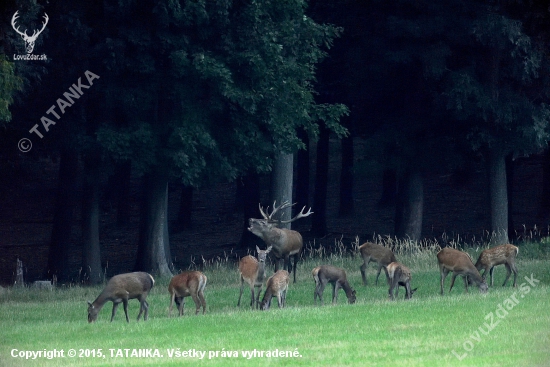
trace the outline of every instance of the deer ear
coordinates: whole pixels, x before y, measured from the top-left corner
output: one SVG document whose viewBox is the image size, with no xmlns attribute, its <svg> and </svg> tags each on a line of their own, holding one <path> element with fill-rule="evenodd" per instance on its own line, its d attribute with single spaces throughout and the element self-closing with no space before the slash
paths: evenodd
<svg viewBox="0 0 550 367">
<path fill-rule="evenodd" d="M 88 305 L 93 308 L 93 306 L 91 302 L 89 301 L 87 301 Z"/>
<path fill-rule="evenodd" d="M 416 292 L 418 288 L 418 287 L 414 289 L 413 288 L 412 292 Z"/>
<path fill-rule="evenodd" d="M 266 253 L 269 253 L 271 251 L 272 247 L 273 246 L 269 246 L 266 250 Z"/>
<path fill-rule="evenodd" d="M 260 250 L 258 246 L 256 244 L 256 249 L 258 253 Z"/>
</svg>

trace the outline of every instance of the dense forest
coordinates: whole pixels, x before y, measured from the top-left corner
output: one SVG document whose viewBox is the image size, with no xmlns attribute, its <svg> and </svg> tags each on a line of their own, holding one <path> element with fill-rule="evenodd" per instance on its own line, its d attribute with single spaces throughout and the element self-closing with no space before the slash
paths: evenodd
<svg viewBox="0 0 550 367">
<path fill-rule="evenodd" d="M 26 227 L 40 228 L 38 238 L 7 235 L 0 243 L 4 247 L 2 283 L 10 281 L 14 256 L 25 253 L 41 266 L 30 271 L 37 277 L 95 284 L 101 282 L 109 263 L 125 262 L 118 270 L 142 270 L 169 276 L 190 262 L 186 249 L 196 256 L 226 256 L 227 250 L 243 252 L 261 242 L 247 231 L 248 219 L 260 217 L 258 207 L 295 201 L 294 212 L 283 210 L 281 218 L 289 219 L 305 206 L 315 213 L 295 224 L 308 240 L 320 241 L 334 231 L 334 221 L 346 236 L 379 234 L 420 241 L 435 221 L 425 208 L 448 206 L 447 211 L 471 212 L 470 223 L 481 223 L 491 243 L 508 243 L 522 224 L 514 221 L 513 208 L 532 192 L 537 193 L 528 224 L 546 228 L 550 214 L 550 124 L 549 91 L 550 13 L 547 1 L 513 1 L 451 0 L 443 3 L 405 0 L 391 1 L 270 1 L 231 0 L 59 1 L 6 0 L 0 6 L 0 184 L 4 189 L 0 217 L 3 233 L 19 232 Z M 453 223 L 453 215 L 440 216 L 436 235 L 469 230 Z M 200 243 L 207 232 L 218 232 L 219 247 Z M 114 250 L 112 240 L 121 236 L 127 239 Z M 38 242 L 46 251 L 22 249 Z M 466 198 L 458 206 L 450 196 Z M 383 224 L 371 224 L 383 212 Z"/>
</svg>

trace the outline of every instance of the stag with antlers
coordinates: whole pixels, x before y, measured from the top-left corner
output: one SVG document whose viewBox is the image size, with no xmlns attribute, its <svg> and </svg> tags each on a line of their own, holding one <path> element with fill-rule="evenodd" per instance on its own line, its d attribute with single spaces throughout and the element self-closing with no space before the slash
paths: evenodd
<svg viewBox="0 0 550 367">
<path fill-rule="evenodd" d="M 275 272 L 279 270 L 279 265 L 280 259 L 284 260 L 283 268 L 288 270 L 289 273 L 293 272 L 290 257 L 293 256 L 294 260 L 293 270 L 294 274 L 294 282 L 296 282 L 296 268 L 299 256 L 303 246 L 303 239 L 299 232 L 292 230 L 278 227 L 282 224 L 290 223 L 298 219 L 306 217 L 312 214 L 311 208 L 304 214 L 305 205 L 297 216 L 289 220 L 274 219 L 274 215 L 279 211 L 296 205 L 288 202 L 283 202 L 279 207 L 274 201 L 272 213 L 269 213 L 269 208 L 264 211 L 260 204 L 259 209 L 263 219 L 258 219 L 250 218 L 248 230 L 257 236 L 263 239 L 268 246 L 272 246 L 272 253 L 276 256 L 275 267 Z"/>
<path fill-rule="evenodd" d="M 16 20 L 19 16 L 17 10 L 11 19 L 11 24 L 13 28 L 23 39 L 26 45 L 26 50 L 27 54 L 31 54 L 33 51 L 36 39 L 42 33 L 46 26 L 49 20 L 49 18 L 45 12 L 44 16 L 44 20 L 42 28 L 38 31 L 34 30 L 32 35 L 30 37 L 27 33 L 27 29 L 22 33 L 16 25 Z"/>
</svg>

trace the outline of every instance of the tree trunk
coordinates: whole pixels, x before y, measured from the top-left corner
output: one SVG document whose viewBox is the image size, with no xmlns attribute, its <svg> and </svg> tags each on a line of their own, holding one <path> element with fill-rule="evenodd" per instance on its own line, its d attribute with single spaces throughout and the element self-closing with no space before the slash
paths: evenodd
<svg viewBox="0 0 550 367">
<path fill-rule="evenodd" d="M 304 142 L 306 146 L 306 150 L 299 150 L 297 153 L 297 169 L 296 192 L 296 197 L 297 207 L 301 208 L 305 205 L 310 206 L 309 199 L 310 173 L 309 143 L 309 138 L 306 132 L 301 129 L 299 135 L 299 136 Z"/>
<path fill-rule="evenodd" d="M 322 127 L 317 145 L 317 158 L 313 209 L 314 213 L 312 216 L 312 231 L 315 236 L 323 236 L 327 234 L 326 213 L 326 205 L 328 181 L 329 155 L 329 131 L 325 128 Z"/>
<path fill-rule="evenodd" d="M 382 184 L 382 193 L 380 201 L 378 203 L 378 207 L 382 208 L 385 207 L 390 207 L 396 204 L 398 183 L 395 171 L 391 169 L 386 169 L 383 171 Z"/>
<path fill-rule="evenodd" d="M 117 198 L 117 226 L 124 226 L 129 224 L 130 220 L 131 207 L 130 206 L 131 177 L 132 166 L 131 165 L 131 161 L 127 161 L 117 165 L 117 170 L 116 174 L 117 180 L 116 186 Z"/>
<path fill-rule="evenodd" d="M 490 204 L 491 226 L 491 244 L 498 245 L 508 243 L 508 206 L 507 189 L 506 166 L 505 155 L 494 151 L 489 154 L 488 164 L 489 186 Z"/>
<path fill-rule="evenodd" d="M 141 211 L 137 259 L 135 269 L 137 271 L 147 271 L 165 277 L 171 277 L 172 273 L 170 269 L 171 259 L 169 245 L 167 222 L 167 198 L 168 188 L 167 179 L 162 175 L 155 173 L 151 173 L 144 176 L 144 190 Z"/>
<path fill-rule="evenodd" d="M 72 149 L 65 148 L 61 151 L 58 184 L 54 216 L 48 258 L 47 278 L 50 278 L 55 275 L 60 282 L 71 281 L 75 273 L 69 266 L 69 254 L 70 248 L 74 245 L 72 237 L 72 233 L 75 217 L 75 213 L 78 170 L 78 154 Z"/>
<path fill-rule="evenodd" d="M 353 192 L 354 178 L 353 170 L 354 166 L 354 160 L 353 137 L 351 136 L 341 140 L 342 153 L 341 160 L 340 191 L 340 201 L 339 214 L 342 216 L 347 216 L 353 214 L 354 208 Z"/>
<path fill-rule="evenodd" d="M 176 225 L 177 230 L 180 231 L 190 229 L 192 225 L 193 193 L 193 186 L 181 185 L 182 189 L 181 192 L 180 203 L 178 213 L 178 217 Z"/>
<path fill-rule="evenodd" d="M 413 241 L 420 241 L 422 231 L 423 209 L 424 196 L 423 187 L 423 178 L 421 173 L 417 171 L 412 171 L 404 176 L 400 181 L 398 197 L 398 203 L 396 207 L 396 237 L 409 239 Z"/>
<path fill-rule="evenodd" d="M 542 194 L 539 211 L 537 217 L 540 219 L 545 219 L 550 213 L 550 149 L 547 149 L 544 154 L 543 167 L 542 171 L 543 175 Z"/>
<path fill-rule="evenodd" d="M 82 196 L 82 266 L 81 281 L 90 284 L 98 284 L 102 282 L 102 273 L 100 249 L 99 236 L 99 191 L 100 159 L 99 154 L 94 154 L 84 158 L 84 179 Z"/>
<path fill-rule="evenodd" d="M 260 202 L 260 180 L 259 175 L 255 172 L 250 172 L 237 181 L 237 196 L 236 194 L 237 205 L 242 208 L 243 216 L 243 227 L 241 236 L 238 247 L 244 255 L 247 249 L 255 249 L 256 245 L 262 248 L 266 244 L 257 236 L 248 231 L 249 223 L 249 218 L 261 218 L 258 206 Z"/>
<path fill-rule="evenodd" d="M 513 192 L 513 184 L 515 172 L 514 165 L 513 154 L 508 154 L 505 159 L 506 169 L 507 197 L 508 199 L 508 233 L 509 239 L 517 239 L 513 218 L 513 207 L 514 199 Z"/>
<path fill-rule="evenodd" d="M 271 177 L 271 189 L 270 193 L 271 197 L 271 204 L 276 200 L 278 205 L 279 205 L 286 201 L 292 204 L 293 174 L 293 154 L 283 153 L 279 153 L 275 160 Z M 279 217 L 282 220 L 290 220 L 293 208 L 289 208 L 282 210 Z M 285 224 L 281 224 L 280 228 L 284 228 L 291 229 L 291 223 L 287 223 Z"/>
</svg>

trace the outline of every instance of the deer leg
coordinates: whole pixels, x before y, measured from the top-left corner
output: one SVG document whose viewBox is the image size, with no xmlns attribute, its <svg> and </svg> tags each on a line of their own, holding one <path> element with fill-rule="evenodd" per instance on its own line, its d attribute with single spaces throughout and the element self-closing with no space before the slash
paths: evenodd
<svg viewBox="0 0 550 367">
<path fill-rule="evenodd" d="M 507 263 L 503 264 L 505 265 L 507 272 L 507 273 L 506 277 L 502 286 L 504 287 L 506 284 L 512 272 L 511 269 L 510 265 Z"/>
<path fill-rule="evenodd" d="M 123 306 L 127 322 L 128 323 L 129 323 L 128 310 L 128 299 L 123 299 L 122 302 L 123 302 Z"/>
<path fill-rule="evenodd" d="M 464 276 L 464 274 L 462 277 L 464 282 L 466 293 L 468 293 L 468 276 Z"/>
<path fill-rule="evenodd" d="M 241 282 L 240 293 L 237 306 L 239 307 L 241 302 L 241 299 L 244 287 L 244 280 L 241 275 Z"/>
<path fill-rule="evenodd" d="M 203 312 L 202 312 L 204 315 L 206 307 L 206 303 L 203 291 L 201 289 L 198 294 L 199 300 L 202 307 Z"/>
<path fill-rule="evenodd" d="M 362 258 L 364 259 L 364 263 L 360 266 L 361 275 L 362 275 L 363 284 L 366 285 L 367 285 L 366 271 L 367 266 L 370 261 L 370 257 L 365 257 L 367 258 Z"/>
<path fill-rule="evenodd" d="M 321 288 L 321 282 L 319 281 L 320 282 L 315 282 L 315 292 L 313 292 L 313 302 L 316 306 L 317 302 L 317 297 L 319 297 L 319 304 L 321 301 L 321 292 L 320 294 Z"/>
<path fill-rule="evenodd" d="M 389 298 L 392 300 L 394 300 L 394 296 L 393 294 L 395 287 L 396 283 L 395 279 L 397 279 L 394 277 L 391 282 L 390 284 L 389 291 Z M 398 286 L 397 287 L 398 289 Z"/>
<path fill-rule="evenodd" d="M 171 317 L 171 314 L 173 305 L 175 298 L 175 293 L 172 293 L 170 299 L 169 313 L 169 317 Z"/>
<path fill-rule="evenodd" d="M 513 270 L 514 276 L 514 280 L 513 287 L 517 287 L 516 281 L 518 272 L 516 267 L 515 262 L 511 262 L 510 265 L 512 272 Z"/>
<path fill-rule="evenodd" d="M 384 270 L 386 276 L 387 284 L 390 284 L 390 279 L 388 271 L 387 272 L 387 267 L 385 266 L 383 266 L 383 270 Z"/>
<path fill-rule="evenodd" d="M 323 297 L 324 289 L 326 285 L 326 283 L 322 281 L 319 282 L 318 290 L 318 294 L 320 301 L 321 307 L 323 304 Z"/>
<path fill-rule="evenodd" d="M 449 270 L 445 268 L 440 268 L 440 288 L 441 288 L 440 292 L 442 296 L 444 293 L 444 288 L 443 290 L 444 284 L 445 279 L 449 272 Z"/>
<path fill-rule="evenodd" d="M 454 283 L 457 275 L 454 271 L 451 279 L 451 283 L 449 291 L 450 293 L 454 285 Z"/>
<path fill-rule="evenodd" d="M 491 267 L 489 271 L 490 279 L 490 284 L 492 288 L 493 285 L 493 277 L 494 267 L 495 266 Z"/>
<path fill-rule="evenodd" d="M 285 289 L 282 293 L 282 306 L 283 308 L 286 307 L 286 297 L 287 289 Z"/>
<path fill-rule="evenodd" d="M 253 285 L 250 287 L 251 293 L 251 297 L 250 306 L 253 307 L 254 307 L 255 295 L 255 285 Z"/>
<path fill-rule="evenodd" d="M 138 322 L 142 314 L 145 310 L 144 300 L 141 295 L 138 299 L 140 303 L 140 309 L 137 318 L 137 320 Z M 145 321 L 145 318 L 144 319 Z"/>
<path fill-rule="evenodd" d="M 283 269 L 288 271 L 289 273 L 289 275 L 292 271 L 292 266 L 290 257 L 288 254 L 284 256 L 283 261 Z"/>
<path fill-rule="evenodd" d="M 259 284 L 258 289 L 256 296 L 256 303 L 255 308 L 258 308 L 259 306 L 259 299 L 262 289 L 263 284 Z M 271 299 L 271 297 L 268 301 L 269 306 L 270 305 Z"/>
<path fill-rule="evenodd" d="M 412 297 L 411 286 L 410 288 L 410 283 L 408 280 L 405 284 L 405 291 L 406 289 L 405 299 L 410 299 Z"/>
<path fill-rule="evenodd" d="M 333 288 L 332 303 L 335 304 L 337 304 L 338 293 L 340 286 L 340 284 L 337 280 L 335 283 L 334 281 Z"/>
<path fill-rule="evenodd" d="M 293 255 L 294 259 L 293 269 L 294 277 L 294 281 L 292 282 L 296 283 L 296 273 L 298 258 L 298 254 L 294 254 L 296 255 Z M 290 274 L 290 269 L 289 272 Z"/>
<path fill-rule="evenodd" d="M 112 322 L 114 318 L 118 307 L 120 303 L 120 301 L 118 302 L 114 302 L 113 300 L 113 306 L 111 319 L 110 321 Z"/>
<path fill-rule="evenodd" d="M 147 301 L 144 298 L 143 302 L 144 310 L 144 320 L 145 322 L 148 318 L 148 310 L 149 306 Z M 139 320 L 139 317 L 138 318 Z"/>
<path fill-rule="evenodd" d="M 379 276 L 383 267 L 382 265 L 379 265 L 377 273 L 375 285 L 378 285 L 378 282 Z"/>
<path fill-rule="evenodd" d="M 201 305 L 201 300 L 199 298 L 197 293 L 191 295 L 194 302 L 196 306 L 196 310 L 195 314 L 197 315 L 200 311 Z"/>
</svg>

